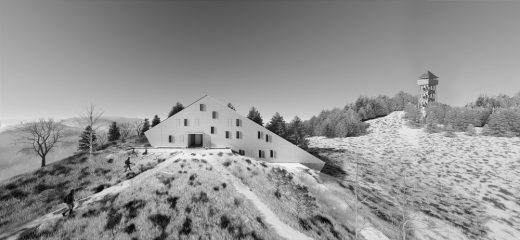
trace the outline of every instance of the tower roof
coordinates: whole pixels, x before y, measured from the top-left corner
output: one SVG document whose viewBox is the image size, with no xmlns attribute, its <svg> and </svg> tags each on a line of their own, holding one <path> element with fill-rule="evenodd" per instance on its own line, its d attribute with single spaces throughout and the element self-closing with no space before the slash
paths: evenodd
<svg viewBox="0 0 520 240">
<path fill-rule="evenodd" d="M 423 74 L 418 78 L 423 79 L 437 79 L 438 77 L 431 72 L 429 71 L 427 71 L 427 72 Z"/>
</svg>

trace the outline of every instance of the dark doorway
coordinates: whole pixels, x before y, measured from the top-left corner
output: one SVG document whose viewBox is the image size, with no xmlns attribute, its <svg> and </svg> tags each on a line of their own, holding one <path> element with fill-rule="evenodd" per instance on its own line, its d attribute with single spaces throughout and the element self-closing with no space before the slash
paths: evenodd
<svg viewBox="0 0 520 240">
<path fill-rule="evenodd" d="M 188 134 L 188 148 L 196 148 L 203 147 L 203 135 L 201 134 Z"/>
</svg>

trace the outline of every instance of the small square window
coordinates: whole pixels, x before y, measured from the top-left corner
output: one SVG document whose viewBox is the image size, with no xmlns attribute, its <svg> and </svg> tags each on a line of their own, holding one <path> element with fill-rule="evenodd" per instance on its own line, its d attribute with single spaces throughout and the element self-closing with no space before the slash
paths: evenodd
<svg viewBox="0 0 520 240">
<path fill-rule="evenodd" d="M 215 134 L 215 127 L 213 126 L 211 126 L 211 134 Z"/>
<path fill-rule="evenodd" d="M 184 126 L 188 126 L 188 119 L 184 119 Z"/>
<path fill-rule="evenodd" d="M 206 105 L 204 104 L 200 104 L 200 111 L 206 111 Z"/>
</svg>

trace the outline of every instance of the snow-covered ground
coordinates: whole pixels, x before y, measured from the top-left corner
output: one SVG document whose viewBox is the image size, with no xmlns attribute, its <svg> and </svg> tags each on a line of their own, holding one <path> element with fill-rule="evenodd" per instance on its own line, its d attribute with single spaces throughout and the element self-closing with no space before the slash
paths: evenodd
<svg viewBox="0 0 520 240">
<path fill-rule="evenodd" d="M 403 112 L 395 112 L 386 117 L 369 121 L 370 125 L 369 134 L 361 137 L 328 139 L 323 137 L 310 137 L 310 147 L 330 149 L 320 153 L 341 164 L 349 173 L 353 173 L 353 160 L 360 159 L 363 167 L 365 185 L 381 195 L 388 195 L 399 186 L 400 182 L 395 181 L 395 174 L 389 174 L 405 165 L 410 184 L 414 186 L 414 203 L 418 211 L 417 216 L 422 221 L 417 221 L 416 226 L 425 221 L 434 222 L 434 226 L 416 228 L 415 233 L 419 239 L 473 239 L 481 237 L 485 239 L 520 239 L 520 138 L 505 138 L 482 136 L 467 136 L 463 133 L 457 133 L 454 138 L 445 137 L 442 133 L 428 134 L 421 129 L 414 129 L 407 126 L 402 118 Z"/>
</svg>

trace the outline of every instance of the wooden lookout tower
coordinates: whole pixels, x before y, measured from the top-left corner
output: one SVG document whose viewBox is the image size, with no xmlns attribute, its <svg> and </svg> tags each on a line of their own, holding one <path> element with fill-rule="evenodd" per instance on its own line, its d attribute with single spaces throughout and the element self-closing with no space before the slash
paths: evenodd
<svg viewBox="0 0 520 240">
<path fill-rule="evenodd" d="M 417 83 L 419 86 L 419 92 L 420 90 L 418 102 L 420 108 L 424 108 L 425 107 L 431 102 L 435 102 L 436 100 L 436 87 L 438 84 L 438 77 L 428 70 L 427 72 L 421 75 L 417 81 Z"/>
</svg>

